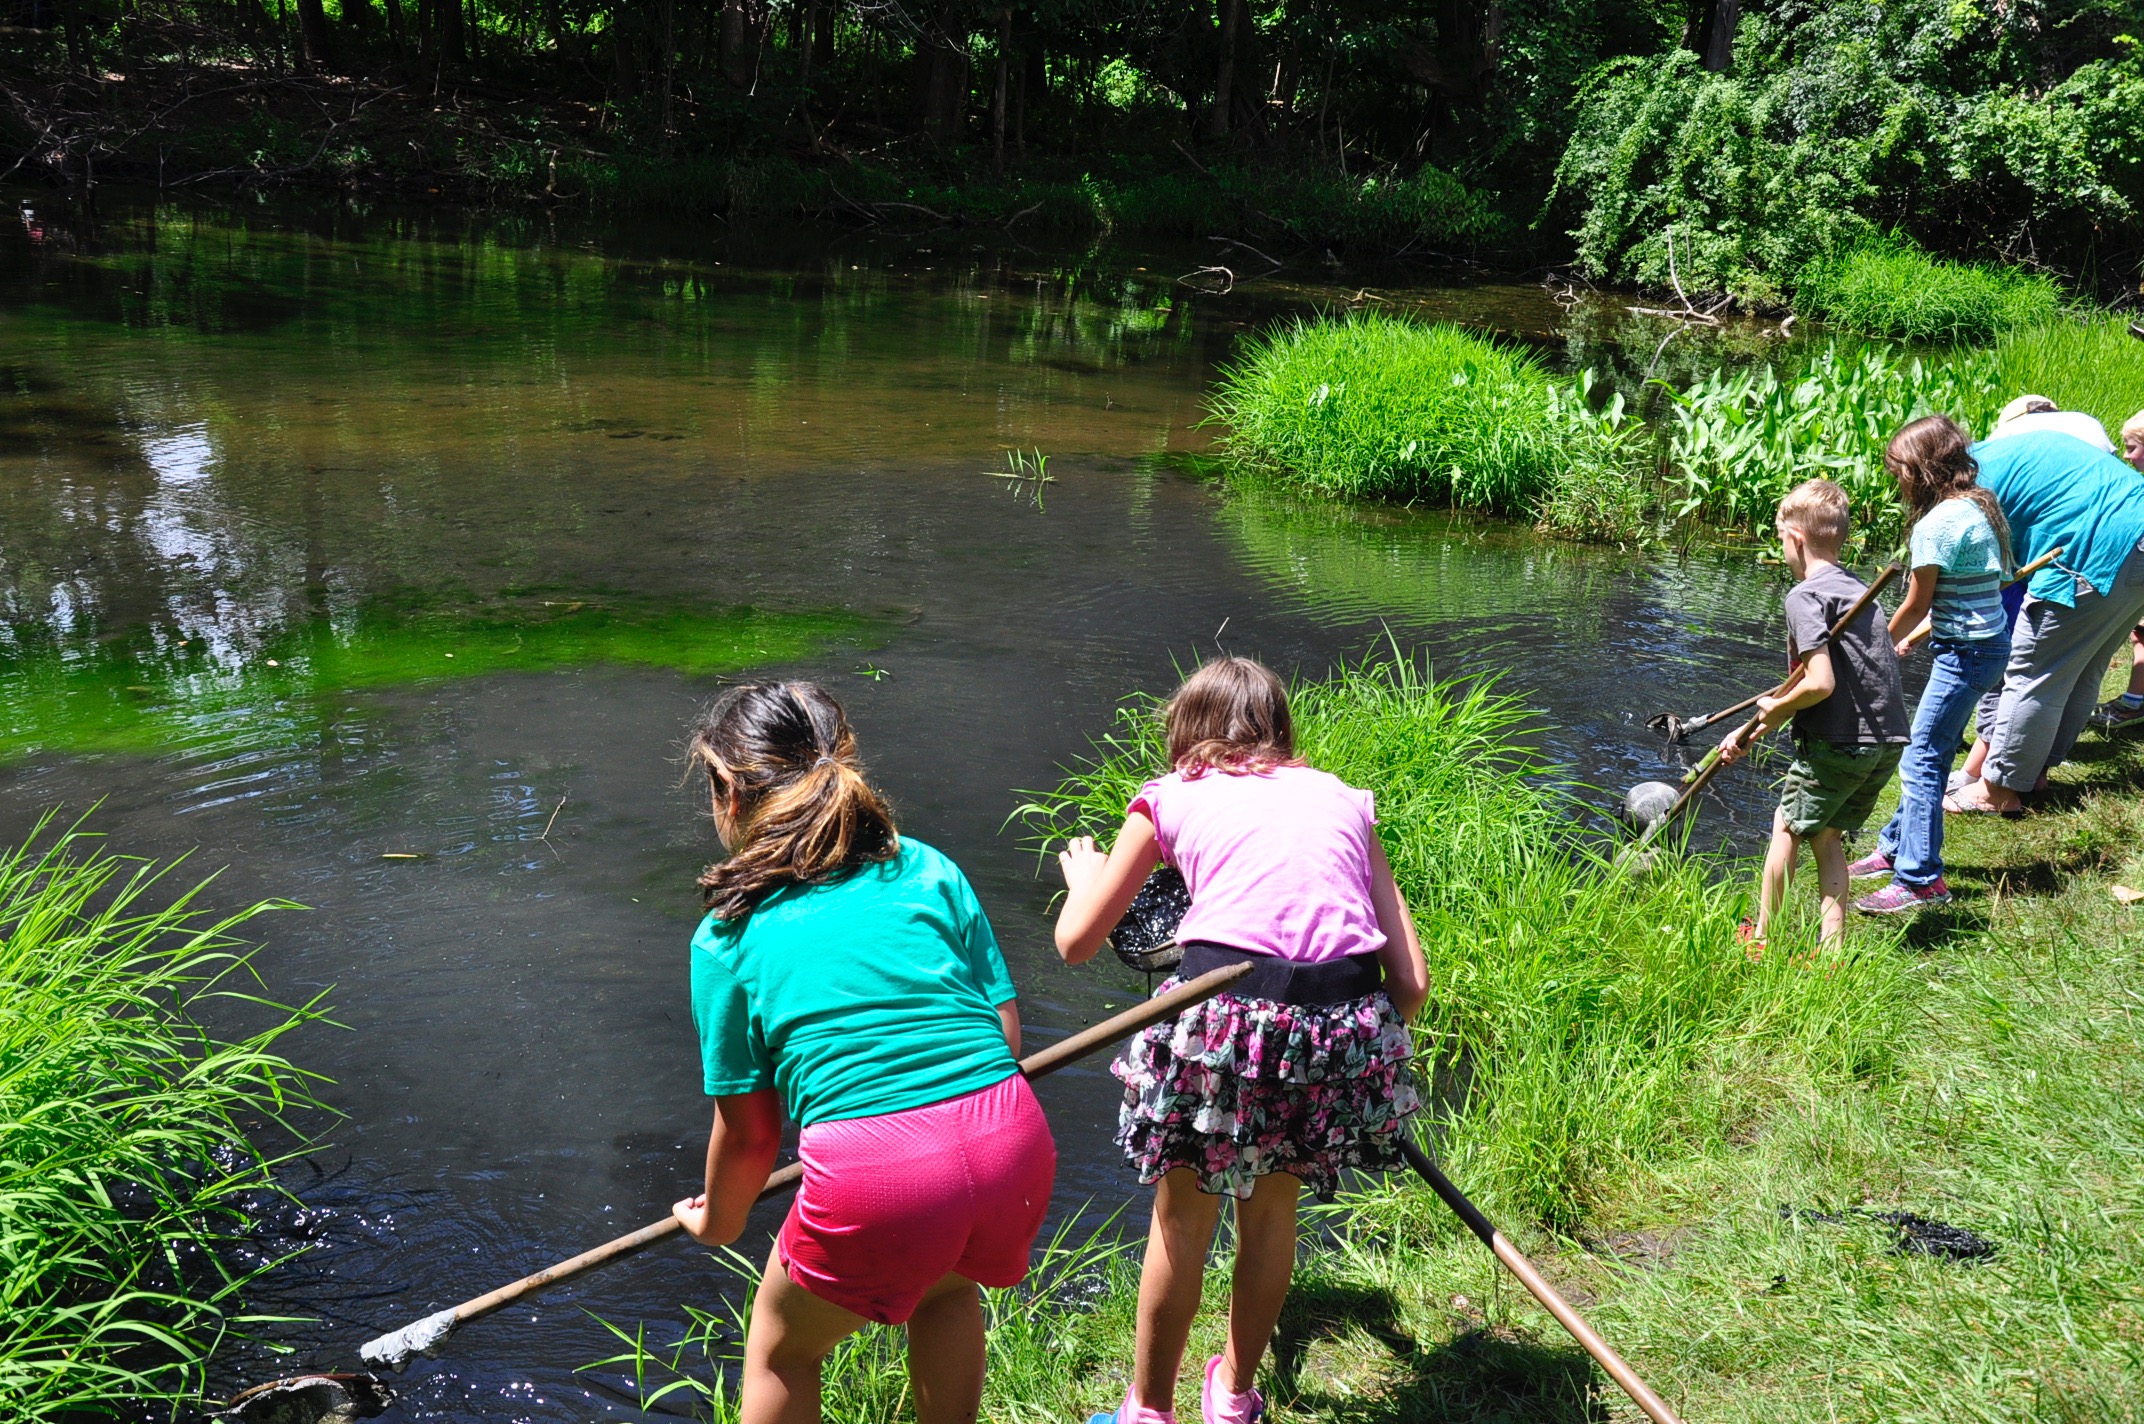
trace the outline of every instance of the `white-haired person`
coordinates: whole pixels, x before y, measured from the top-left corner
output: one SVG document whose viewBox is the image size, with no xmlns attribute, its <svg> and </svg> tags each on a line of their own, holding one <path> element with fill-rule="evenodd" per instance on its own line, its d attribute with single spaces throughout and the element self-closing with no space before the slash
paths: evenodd
<svg viewBox="0 0 2144 1424">
<path fill-rule="evenodd" d="M 2115 456 L 2102 426 L 2089 416 L 2057 410 L 2045 397 L 2021 397 L 2009 404 L 1989 437 L 1973 448 L 1981 485 L 1996 495 L 2010 525 L 2014 558 L 2022 565 L 2059 546 L 2063 556 L 2032 578 L 2013 628 L 2012 652 L 1980 777 L 1944 797 L 1947 813 L 2021 813 L 2021 794 L 2040 786 L 2048 769 L 2064 760 L 2097 706 L 2100 682 L 2108 664 L 2144 616 L 2144 482 Z"/>
</svg>

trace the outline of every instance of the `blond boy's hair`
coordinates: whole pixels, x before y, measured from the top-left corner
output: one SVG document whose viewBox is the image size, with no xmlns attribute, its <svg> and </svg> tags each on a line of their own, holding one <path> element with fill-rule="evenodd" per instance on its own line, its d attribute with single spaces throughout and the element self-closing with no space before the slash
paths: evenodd
<svg viewBox="0 0 2144 1424">
<path fill-rule="evenodd" d="M 1848 496 L 1841 486 L 1827 478 L 1812 478 L 1795 487 L 1781 500 L 1775 521 L 1782 528 L 1790 526 L 1800 531 L 1811 551 L 1826 558 L 1836 556 L 1850 533 L 1850 512 Z"/>
<path fill-rule="evenodd" d="M 2119 433 L 2119 438 L 2126 441 L 2134 435 L 2144 434 L 2144 410 L 2139 410 L 2125 421 Z"/>
</svg>

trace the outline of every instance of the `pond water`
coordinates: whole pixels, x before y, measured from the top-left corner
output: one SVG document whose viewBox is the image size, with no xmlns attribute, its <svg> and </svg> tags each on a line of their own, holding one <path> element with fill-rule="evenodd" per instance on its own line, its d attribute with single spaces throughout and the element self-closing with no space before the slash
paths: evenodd
<svg viewBox="0 0 2144 1424">
<path fill-rule="evenodd" d="M 1168 688 L 1175 668 L 1217 644 L 1313 675 L 1389 636 L 1450 674 L 1491 674 L 1542 711 L 1550 754 L 1605 789 L 1680 769 L 1643 720 L 1731 702 L 1777 661 L 1777 582 L 1742 557 L 1641 557 L 1422 512 L 1339 510 L 1229 494 L 1168 457 L 1208 447 L 1200 401 L 1238 334 L 1284 314 L 1340 305 L 1367 284 L 1396 307 L 1461 320 L 1630 377 L 1700 349 L 1619 307 L 1524 284 L 1450 284 L 1318 267 L 1215 297 L 1178 284 L 1198 254 L 1046 253 L 946 232 L 902 239 L 324 209 L 105 203 L 95 222 L 33 193 L 9 202 L 0 242 L 0 836 L 19 839 L 52 807 L 83 813 L 125 853 L 191 856 L 222 907 L 274 895 L 309 906 L 259 923 L 268 992 L 291 1001 L 326 992 L 336 1020 L 288 1043 L 342 1117 L 294 1178 L 321 1248 L 282 1276 L 265 1303 L 315 1320 L 268 1328 L 294 1355 L 241 1354 L 230 1369 L 250 1379 L 354 1362 L 361 1341 L 652 1219 L 696 1183 L 707 1126 L 684 987 L 695 873 L 715 847 L 677 761 L 683 725 L 727 677 L 746 670 L 818 678 L 844 700 L 905 828 L 959 860 L 994 918 L 1036 1044 L 1125 1006 L 1145 981 L 1121 968 L 1061 968 L 1048 945 L 1051 886 L 1007 814 L 1083 750 L 1127 692 Z M 734 1285 L 697 1249 L 671 1245 L 471 1327 L 403 1380 L 400 1419 L 544 1421 L 628 1416 L 615 1371 L 576 1372 L 612 1348 L 595 1315 L 672 1334 L 681 1301 L 710 1305 Z M 1094 1061 L 1042 1089 L 1063 1153 L 1056 1212 L 1105 1214 L 1138 1195 L 1110 1143 L 1114 1084 Z M 1732 779 L 1707 828 L 1742 835 L 1768 814 L 1756 778 Z M 1047 455 L 1048 486 L 998 479 L 1011 448 Z M 744 1248 L 760 1255 L 777 1214 L 764 1210 Z"/>
</svg>

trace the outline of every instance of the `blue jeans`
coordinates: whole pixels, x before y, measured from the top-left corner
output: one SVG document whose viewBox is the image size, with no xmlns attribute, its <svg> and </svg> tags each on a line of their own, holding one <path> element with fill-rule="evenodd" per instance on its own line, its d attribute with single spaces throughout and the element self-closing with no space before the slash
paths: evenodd
<svg viewBox="0 0 2144 1424">
<path fill-rule="evenodd" d="M 1933 664 L 1915 716 L 1909 744 L 1900 761 L 1901 797 L 1898 809 L 1879 837 L 1878 851 L 1892 861 L 1894 881 L 1916 888 L 1931 885 L 1942 876 L 1943 800 L 1947 780 L 1964 732 L 1982 695 L 2002 681 L 2010 656 L 2010 640 L 2005 636 L 1975 642 L 1935 642 Z"/>
</svg>

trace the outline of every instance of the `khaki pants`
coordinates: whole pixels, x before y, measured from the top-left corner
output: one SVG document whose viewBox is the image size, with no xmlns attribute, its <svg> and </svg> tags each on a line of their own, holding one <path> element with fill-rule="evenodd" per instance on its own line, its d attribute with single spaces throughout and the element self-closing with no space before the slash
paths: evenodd
<svg viewBox="0 0 2144 1424">
<path fill-rule="evenodd" d="M 2103 595 L 2081 584 L 2074 608 L 2029 597 L 2019 613 L 1984 775 L 1989 782 L 2020 792 L 2031 790 L 2042 773 L 2066 758 L 2096 705 L 2105 670 L 2144 613 L 2144 543 L 2123 564 L 2112 589 Z"/>
</svg>

